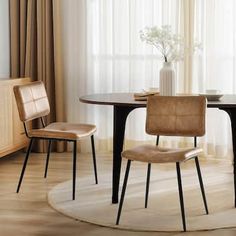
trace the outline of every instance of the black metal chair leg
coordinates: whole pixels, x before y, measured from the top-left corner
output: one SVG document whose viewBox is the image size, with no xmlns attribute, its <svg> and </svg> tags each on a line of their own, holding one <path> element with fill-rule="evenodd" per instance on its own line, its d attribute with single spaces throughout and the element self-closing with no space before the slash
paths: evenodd
<svg viewBox="0 0 236 236">
<path fill-rule="evenodd" d="M 195 162 L 197 170 L 199 180 L 202 196 L 203 200 L 206 213 L 207 215 L 208 213 L 208 209 L 207 202 L 205 194 L 204 186 L 201 174 L 201 171 L 199 163 L 198 157 L 195 157 Z M 194 147 L 197 147 L 197 137 L 194 137 Z"/>
<path fill-rule="evenodd" d="M 18 184 L 17 190 L 16 192 L 18 193 L 20 189 L 20 188 L 23 178 L 25 170 L 28 160 L 28 158 L 32 148 L 33 138 L 31 138 L 27 151 L 25 158 L 25 159 L 21 173 L 21 174 Z"/>
<path fill-rule="evenodd" d="M 148 163 L 147 174 L 146 187 L 145 202 L 145 208 L 147 208 L 148 203 L 149 189 L 150 178 L 151 168 L 151 163 Z"/>
<path fill-rule="evenodd" d="M 183 194 L 182 187 L 181 174 L 179 162 L 176 163 L 177 177 L 178 181 L 179 195 L 181 210 L 182 220 L 183 226 L 183 230 L 186 231 L 186 227 L 185 214 L 184 205 Z"/>
<path fill-rule="evenodd" d="M 195 157 L 195 162 L 197 170 L 199 180 L 201 191 L 204 204 L 205 208 L 206 214 L 208 214 L 208 209 L 207 202 L 205 194 L 204 186 L 201 174 L 201 171 L 199 163 L 198 157 Z"/>
<path fill-rule="evenodd" d="M 76 167 L 77 151 L 77 141 L 74 141 L 73 154 L 73 181 L 72 186 L 73 184 L 72 189 L 72 199 L 75 200 L 75 196 L 76 182 Z"/>
<path fill-rule="evenodd" d="M 92 152 L 93 158 L 94 171 L 95 177 L 95 183 L 98 184 L 97 171 L 96 159 L 95 148 L 94 141 L 94 137 L 92 134 L 91 139 Z"/>
<path fill-rule="evenodd" d="M 131 162 L 131 160 L 128 160 L 126 169 L 125 176 L 122 189 L 121 198 L 120 200 L 118 212 L 116 221 L 116 225 L 120 224 L 119 223 L 121 212 L 123 204 L 125 193 L 128 179 L 129 173 Z"/>
<path fill-rule="evenodd" d="M 158 134 L 156 137 L 156 147 L 157 145 L 158 147 L 159 141 L 160 136 Z"/>
<path fill-rule="evenodd" d="M 49 140 L 48 147 L 47 155 L 46 162 L 45 170 L 44 177 L 45 179 L 47 177 L 47 173 L 49 160 L 50 157 L 51 147 L 52 140 Z"/>
</svg>

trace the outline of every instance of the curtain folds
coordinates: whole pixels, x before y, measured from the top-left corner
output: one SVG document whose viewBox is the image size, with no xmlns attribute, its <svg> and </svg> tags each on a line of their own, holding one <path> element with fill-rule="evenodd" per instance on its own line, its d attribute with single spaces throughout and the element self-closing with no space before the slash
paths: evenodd
<svg viewBox="0 0 236 236">
<path fill-rule="evenodd" d="M 60 11 L 60 1 L 50 0 L 9 0 L 10 14 L 10 76 L 14 78 L 17 77 L 30 77 L 34 80 L 40 80 L 44 82 L 50 102 L 51 110 L 50 114 L 46 119 L 47 123 L 55 121 L 64 121 L 64 98 L 62 74 L 61 53 Z M 43 142 L 38 145 L 37 151 L 43 152 L 47 150 L 46 143 Z M 58 151 L 64 151 L 64 143 L 60 143 L 57 147 Z M 39 124 L 33 124 L 37 126 Z"/>
<path fill-rule="evenodd" d="M 193 49 L 195 39 L 193 38 L 195 37 L 194 32 L 194 21 L 195 19 L 194 14 L 195 4 L 195 0 L 182 0 L 182 2 L 181 7 L 182 5 L 181 13 L 182 11 L 181 17 L 182 15 L 180 27 L 181 29 L 181 34 L 183 35 L 187 49 L 186 48 L 187 53 L 186 54 L 183 63 L 182 61 L 183 65 L 181 68 L 181 77 L 183 78 L 182 85 L 182 90 L 186 93 L 191 93 L 192 91 L 192 82 L 193 62 L 193 55 L 191 49 L 192 47 Z"/>
<path fill-rule="evenodd" d="M 173 30 L 177 33 L 182 33 L 187 34 L 190 43 L 192 35 L 188 35 L 188 30 L 181 22 L 189 20 L 190 16 L 188 15 L 189 9 L 193 7 L 193 1 L 190 2 L 182 0 L 141 0 L 129 1 L 123 0 L 117 1 L 105 0 L 101 1 L 83 0 L 79 1 L 73 0 L 68 1 L 62 0 L 63 8 L 63 41 L 63 47 L 65 78 L 70 78 L 66 81 L 67 93 L 66 97 L 67 103 L 67 116 L 69 120 L 95 123 L 98 127 L 98 149 L 103 150 L 112 150 L 112 107 L 91 106 L 80 103 L 73 98 L 91 93 L 126 92 L 136 92 L 153 87 L 159 87 L 159 71 L 162 66 L 162 62 L 153 47 L 146 45 L 140 40 L 139 31 L 146 26 L 171 24 Z M 137 109 L 130 114 L 127 121 L 126 138 L 126 145 L 132 145 L 138 142 L 152 141 L 152 137 L 145 135 L 145 109 Z M 178 89 L 179 92 L 188 92 L 189 86 L 185 85 L 189 78 L 190 73 L 185 66 L 191 64 L 188 57 L 183 64 L 176 64 L 175 67 L 177 73 Z"/>
<path fill-rule="evenodd" d="M 234 0 L 223 1 L 219 0 L 210 0 L 206 1 L 202 0 L 197 0 L 195 4 L 194 14 L 195 18 L 194 23 L 194 34 L 202 43 L 202 53 L 194 56 L 194 68 L 192 76 L 193 92 L 203 92 L 207 89 L 215 89 L 220 90 L 222 94 L 236 94 L 235 77 L 236 65 L 235 61 L 236 51 L 236 20 L 235 16 L 236 4 Z M 206 148 L 206 152 L 217 157 L 227 157 L 232 158 L 232 140 L 230 123 L 228 115 L 223 111 L 216 109 L 208 109 L 208 119 L 207 128 L 208 126 L 207 140 L 205 137 Z"/>
<path fill-rule="evenodd" d="M 97 137 L 99 150 L 112 150 L 112 108 L 82 104 L 77 100 L 80 96 L 93 93 L 126 92 L 136 92 L 153 87 L 159 87 L 159 73 L 162 63 L 154 48 L 141 42 L 138 32 L 146 26 L 170 24 L 174 31 L 183 35 L 187 44 L 187 53 L 183 62 L 175 64 L 177 79 L 177 92 L 182 93 L 198 93 L 203 92 L 207 89 L 218 89 L 225 93 L 236 93 L 235 73 L 236 69 L 235 56 L 235 27 L 235 1 L 209 0 L 135 0 L 131 1 L 123 0 L 79 0 L 61 0 L 63 7 L 63 48 L 66 91 L 66 115 L 69 120 L 95 123 L 98 127 Z M 223 111 L 207 109 L 207 132 L 205 137 L 199 140 L 205 151 L 206 156 L 210 156 L 218 158 L 232 157 L 231 133 L 228 116 Z M 133 145 L 144 142 L 154 142 L 154 140 L 145 134 L 145 109 L 137 109 L 129 115 L 126 125 L 126 145 Z M 185 139 L 176 141 L 171 138 L 163 138 L 161 144 L 170 146 L 181 145 L 188 145 L 193 140 Z M 194 54 L 191 49 L 194 44 L 195 39 L 202 44 L 202 51 Z"/>
</svg>

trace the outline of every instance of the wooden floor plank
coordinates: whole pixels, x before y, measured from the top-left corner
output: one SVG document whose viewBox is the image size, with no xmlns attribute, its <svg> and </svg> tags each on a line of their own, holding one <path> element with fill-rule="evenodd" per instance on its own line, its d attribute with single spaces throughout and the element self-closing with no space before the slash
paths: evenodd
<svg viewBox="0 0 236 236">
<path fill-rule="evenodd" d="M 47 202 L 47 193 L 52 187 L 61 182 L 71 179 L 71 153 L 52 154 L 49 166 L 48 177 L 45 181 L 43 177 L 45 160 L 45 154 L 33 154 L 30 158 L 19 195 L 15 193 L 16 188 L 24 157 L 24 153 L 19 152 L 0 159 L 0 236 L 22 235 L 27 236 L 47 236 L 74 235 L 97 236 L 112 235 L 116 236 L 121 235 L 134 236 L 149 236 L 153 235 L 158 236 L 175 236 L 183 234 L 181 233 L 155 233 L 133 232 L 122 230 L 118 230 L 97 226 L 79 221 L 66 217 L 52 209 Z M 93 176 L 92 158 L 89 154 L 79 155 L 78 162 L 78 176 L 90 175 Z M 102 174 L 112 170 L 112 158 L 111 154 L 97 154 L 98 167 L 98 173 Z M 216 236 L 220 235 L 229 236 L 236 235 L 236 229 L 225 229 L 212 231 L 184 233 L 185 236 L 207 235 L 212 236 Z M 171 171 L 167 166 L 167 170 Z"/>
</svg>

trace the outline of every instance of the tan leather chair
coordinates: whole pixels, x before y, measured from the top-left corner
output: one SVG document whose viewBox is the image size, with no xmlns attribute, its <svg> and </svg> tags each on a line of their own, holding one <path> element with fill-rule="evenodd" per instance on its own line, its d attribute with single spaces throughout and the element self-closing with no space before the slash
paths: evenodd
<svg viewBox="0 0 236 236">
<path fill-rule="evenodd" d="M 201 96 L 174 96 L 170 97 L 164 96 L 153 96 L 148 99 L 147 104 L 146 127 L 146 132 L 151 135 L 157 135 L 157 140 L 156 145 L 142 145 L 129 150 L 122 151 L 122 157 L 128 160 L 126 170 L 121 196 L 117 217 L 116 223 L 118 226 L 119 222 L 129 173 L 131 161 L 139 161 L 148 163 L 146 188 L 145 203 L 145 209 L 148 203 L 149 186 L 151 166 L 151 163 L 169 163 L 171 162 L 176 163 L 177 176 L 178 180 L 179 195 L 183 226 L 183 230 L 186 231 L 185 213 L 184 206 L 182 187 L 180 167 L 180 163 L 184 162 L 190 159 L 195 159 L 196 166 L 204 204 L 206 213 L 208 215 L 208 210 L 202 178 L 198 159 L 198 155 L 202 153 L 202 149 L 197 147 L 197 136 L 203 136 L 205 133 L 205 121 L 206 99 Z M 194 147 L 192 148 L 179 149 L 173 148 L 162 148 L 158 146 L 159 139 L 159 135 L 168 136 L 190 136 L 194 137 Z"/>
<path fill-rule="evenodd" d="M 76 175 L 76 165 L 77 141 L 87 137 L 91 137 L 91 141 L 93 158 L 94 169 L 95 175 L 95 183 L 98 184 L 97 175 L 96 160 L 94 142 L 94 134 L 96 130 L 96 126 L 89 124 L 77 124 L 61 122 L 55 122 L 50 124 L 46 126 L 44 121 L 44 117 L 50 113 L 50 108 L 48 99 L 44 85 L 42 81 L 37 81 L 24 85 L 14 86 L 14 92 L 19 113 L 20 118 L 24 125 L 26 135 L 30 140 L 24 163 L 18 185 L 17 189 L 17 193 L 19 192 L 21 184 L 23 178 L 29 155 L 30 154 L 33 142 L 36 139 L 44 139 L 49 141 L 48 149 L 45 172 L 44 177 L 46 178 L 51 147 L 51 143 L 53 140 L 58 141 L 64 141 L 73 142 L 73 175 L 72 198 L 74 201 L 75 197 Z M 36 129 L 28 129 L 27 122 L 35 119 L 40 119 L 42 124 L 42 128 Z"/>
</svg>

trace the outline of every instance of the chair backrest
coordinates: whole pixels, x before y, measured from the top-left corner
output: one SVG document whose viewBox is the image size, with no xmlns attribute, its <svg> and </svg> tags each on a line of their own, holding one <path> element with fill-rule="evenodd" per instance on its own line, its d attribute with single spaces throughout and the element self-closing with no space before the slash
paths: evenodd
<svg viewBox="0 0 236 236">
<path fill-rule="evenodd" d="M 147 105 L 146 130 L 148 134 L 156 135 L 173 136 L 203 136 L 205 133 L 205 124 L 206 102 L 206 98 L 202 96 L 152 96 L 148 98 Z"/>
<path fill-rule="evenodd" d="M 43 82 L 39 81 L 35 81 L 37 82 L 32 82 L 28 84 L 22 85 L 18 85 L 13 88 L 19 113 L 20 118 L 23 122 L 31 120 L 45 116 L 49 114 L 50 112 L 50 108 L 48 99 L 45 88 Z"/>
</svg>

